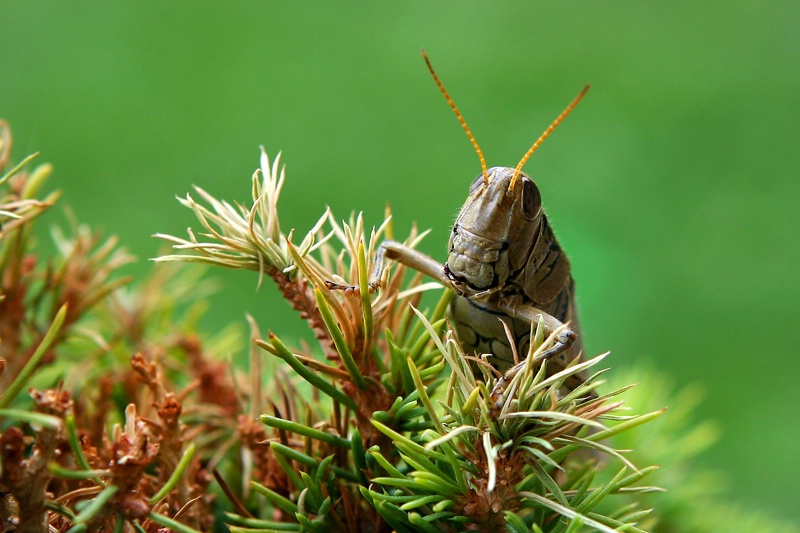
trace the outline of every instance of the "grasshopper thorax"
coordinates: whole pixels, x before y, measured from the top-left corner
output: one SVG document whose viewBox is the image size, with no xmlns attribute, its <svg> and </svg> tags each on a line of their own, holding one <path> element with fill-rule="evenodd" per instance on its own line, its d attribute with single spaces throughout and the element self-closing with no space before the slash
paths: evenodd
<svg viewBox="0 0 800 533">
<path fill-rule="evenodd" d="M 539 228 L 542 210 L 540 193 L 532 180 L 526 175 L 512 168 L 495 167 L 487 170 L 488 182 L 482 173 L 472 183 L 469 196 L 456 219 L 450 239 L 448 259 L 445 268 L 446 274 L 463 294 L 473 296 L 492 293 L 500 287 L 504 287 L 509 277 L 524 266 Z"/>
</svg>

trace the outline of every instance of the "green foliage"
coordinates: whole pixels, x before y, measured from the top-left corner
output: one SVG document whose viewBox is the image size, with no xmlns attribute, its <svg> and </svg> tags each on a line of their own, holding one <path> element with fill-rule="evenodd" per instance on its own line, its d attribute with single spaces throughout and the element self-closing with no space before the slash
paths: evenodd
<svg viewBox="0 0 800 533">
<path fill-rule="evenodd" d="M 710 531 L 731 531 L 759 533 L 763 531 L 789 533 L 800 531 L 795 525 L 770 515 L 745 502 L 739 503 L 732 499 L 729 488 L 735 479 L 733 472 L 723 473 L 699 467 L 696 458 L 700 453 L 708 452 L 721 436 L 717 424 L 707 421 L 699 422 L 695 420 L 696 407 L 703 402 L 704 395 L 697 384 L 679 387 L 669 379 L 645 366 L 637 366 L 618 373 L 609 381 L 620 385 L 634 379 L 641 383 L 627 394 L 626 402 L 633 410 L 648 410 L 657 406 L 670 405 L 668 413 L 653 423 L 645 425 L 636 431 L 623 433 L 615 438 L 615 445 L 632 451 L 627 456 L 636 463 L 664 465 L 650 477 L 652 482 L 669 490 L 652 496 L 636 497 L 637 502 L 645 506 L 656 506 L 658 517 L 657 530 L 661 532 L 700 533 Z"/>
<path fill-rule="evenodd" d="M 328 211 L 297 245 L 281 231 L 276 204 L 285 176 L 262 152 L 261 176 L 254 175 L 252 207 L 234 206 L 198 190 L 208 207 L 188 196 L 182 203 L 193 210 L 205 232 L 184 239 L 163 235 L 180 253 L 162 257 L 157 261 L 192 261 L 252 270 L 270 278 L 315 331 L 328 362 L 322 364 L 309 349 L 294 353 L 275 335 L 254 342 L 289 366 L 306 386 L 287 385 L 284 376 L 278 376 L 268 385 L 283 402 L 260 420 L 272 430 L 270 469 L 255 475 L 251 487 L 267 501 L 253 517 L 246 501 L 238 506 L 250 511 L 227 515 L 240 532 L 250 528 L 280 532 L 289 523 L 300 531 L 359 530 L 367 523 L 376 531 L 458 531 L 503 528 L 560 532 L 586 529 L 643 531 L 635 526 L 650 513 L 629 507 L 605 514 L 598 509 L 608 496 L 652 492 L 654 488 L 637 484 L 655 468 L 639 469 L 603 440 L 657 417 L 661 411 L 638 417 L 616 415 L 623 403 L 611 400 L 625 389 L 596 398 L 589 392 L 597 387 L 598 372 L 579 388 L 562 394 L 564 380 L 600 363 L 603 355 L 551 376 L 532 362 L 554 342 L 535 330 L 532 344 L 537 347 L 522 370 L 506 377 L 496 375 L 486 364 L 464 354 L 443 316 L 452 294 L 445 292 L 432 312 L 417 311 L 420 293 L 434 287 L 415 275 L 405 285 L 406 271 L 401 265 L 381 279 L 381 290 L 372 296 L 366 276 L 378 242 L 391 230 L 390 219 L 368 234 L 360 215 L 340 226 Z M 606 455 L 620 465 L 609 481 L 598 483 L 599 455 Z M 413 247 L 420 239 L 413 233 L 406 242 Z"/>
<path fill-rule="evenodd" d="M 768 519 L 744 512 L 730 513 L 712 493 L 718 483 L 688 470 L 690 457 L 710 441 L 710 427 L 689 422 L 685 415 L 661 417 L 670 398 L 657 385 L 633 389 L 624 384 L 606 393 L 601 369 L 572 391 L 563 383 L 604 362 L 605 353 L 549 376 L 537 356 L 551 347 L 558 332 L 545 339 L 541 325 L 531 329 L 532 352 L 520 368 L 502 377 L 481 358 L 464 353 L 444 317 L 453 295 L 445 290 L 432 310 L 420 310 L 422 294 L 441 288 L 399 265 L 384 275 L 379 292 L 372 294 L 367 277 L 378 242 L 393 233 L 390 217 L 370 232 L 360 215 L 340 224 L 328 210 L 295 246 L 293 232 L 282 232 L 277 210 L 284 172 L 262 152 L 261 169 L 253 176 L 251 206 L 231 205 L 197 189 L 205 205 L 188 196 L 181 202 L 196 214 L 204 230 L 185 239 L 162 235 L 177 251 L 156 261 L 197 262 L 253 271 L 272 280 L 316 336 L 319 347 L 291 347 L 272 331 L 264 337 L 250 316 L 249 362 L 243 372 L 217 359 L 243 345 L 226 329 L 215 342 L 196 335 L 196 320 L 207 288 L 194 271 L 159 266 L 150 280 L 125 293 L 116 269 L 131 259 L 114 243 L 77 226 L 73 238 L 54 231 L 59 255 L 46 263 L 37 258 L 30 224 L 58 198 L 34 199 L 50 166 L 24 172 L 30 157 L 0 178 L 2 227 L 1 362 L 0 516 L 4 530 L 48 531 L 132 530 L 206 531 L 225 523 L 231 531 L 392 532 L 493 531 L 575 533 L 582 531 L 672 531 L 745 530 Z M 0 169 L 8 162 L 9 129 L 1 124 Z M 632 397 L 641 415 L 629 414 L 621 395 Z M 678 395 L 677 407 L 690 410 L 691 397 Z M 405 243 L 415 247 L 423 236 L 412 231 Z M 644 478 L 676 490 L 666 495 Z"/>
<path fill-rule="evenodd" d="M 700 383 L 707 392 L 699 416 L 715 419 L 728 436 L 695 463 L 732 471 L 734 506 L 756 507 L 800 523 L 795 494 L 800 467 L 792 442 L 800 441 L 800 413 L 790 407 L 800 400 L 794 378 L 800 374 L 800 329 L 793 323 L 800 314 L 799 245 L 800 152 L 797 148 L 800 14 L 796 0 L 716 2 L 416 2 L 318 2 L 312 10 L 300 2 L 91 2 L 76 8 L 75 2 L 4 2 L 0 38 L 0 113 L 15 125 L 16 164 L 30 152 L 42 150 L 30 169 L 45 161 L 57 164 L 44 195 L 56 187 L 81 222 L 114 235 L 140 259 L 158 254 L 153 232 L 181 234 L 192 219 L 173 200 L 197 184 L 222 199 L 249 201 L 248 180 L 261 141 L 272 156 L 282 149 L 291 179 L 281 197 L 284 228 L 308 229 L 328 204 L 341 217 L 358 208 L 370 224 L 379 221 L 388 200 L 401 238 L 413 221 L 432 231 L 418 249 L 444 261 L 449 227 L 479 169 L 475 153 L 427 74 L 418 49 L 425 47 L 484 151 L 488 165 L 514 166 L 532 141 L 585 83 L 593 84 L 585 102 L 525 166 L 541 191 L 546 212 L 573 266 L 584 344 L 590 354 L 613 350 L 607 362 L 616 372 L 644 360 L 680 383 Z M 257 294 L 251 274 L 210 270 L 226 287 L 209 299 L 195 297 L 207 307 L 199 331 L 211 334 L 248 312 L 291 344 L 314 341 L 268 282 Z M 37 224 L 42 258 L 51 258 L 47 229 L 59 216 L 62 203 Z M 150 264 L 142 260 L 124 270 L 141 282 L 149 276 Z M 242 344 L 215 353 L 246 359 Z"/>
<path fill-rule="evenodd" d="M 0 176 L 0 410 L 3 431 L 0 437 L 0 527 L 5 531 L 83 531 L 131 526 L 141 531 L 154 531 L 163 526 L 182 533 L 208 529 L 213 523 L 207 477 L 194 450 L 201 448 L 207 455 L 209 443 L 189 432 L 200 427 L 175 394 L 210 364 L 199 353 L 188 366 L 192 337 L 179 329 L 191 326 L 191 311 L 182 322 L 169 313 L 175 295 L 192 277 L 168 279 L 167 269 L 129 295 L 120 290 L 129 280 L 117 274 L 117 269 L 132 259 L 110 239 L 102 241 L 100 236 L 78 225 L 70 236 L 53 229 L 56 253 L 42 258 L 34 238 L 33 223 L 57 202 L 57 192 L 40 200 L 36 198 L 52 168 L 46 164 L 27 170 L 33 155 Z M 7 125 L 0 121 L 0 172 L 10 165 L 11 132 Z M 204 426 L 209 428 L 214 405 L 207 403 L 193 406 L 205 415 Z M 166 370 L 164 366 L 183 365 L 177 373 Z M 203 283 L 194 285 L 195 294 L 203 294 Z"/>
</svg>

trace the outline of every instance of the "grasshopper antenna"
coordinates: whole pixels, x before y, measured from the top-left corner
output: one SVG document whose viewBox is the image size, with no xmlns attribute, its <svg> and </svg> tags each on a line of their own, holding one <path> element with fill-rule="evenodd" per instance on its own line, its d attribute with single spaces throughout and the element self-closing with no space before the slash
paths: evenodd
<svg viewBox="0 0 800 533">
<path fill-rule="evenodd" d="M 509 191 L 513 190 L 514 185 L 524 165 L 532 155 L 544 141 L 554 130 L 570 113 L 579 103 L 588 91 L 591 85 L 587 84 L 579 94 L 555 120 L 551 124 L 533 144 L 517 165 L 510 184 Z"/>
<path fill-rule="evenodd" d="M 477 142 L 467 124 L 453 100 L 449 95 L 434 70 L 425 50 L 423 48 L 422 54 L 429 70 L 436 84 L 455 114 L 462 127 L 465 131 L 468 137 L 479 157 L 482 169 L 485 184 L 490 183 L 484 156 Z"/>
</svg>

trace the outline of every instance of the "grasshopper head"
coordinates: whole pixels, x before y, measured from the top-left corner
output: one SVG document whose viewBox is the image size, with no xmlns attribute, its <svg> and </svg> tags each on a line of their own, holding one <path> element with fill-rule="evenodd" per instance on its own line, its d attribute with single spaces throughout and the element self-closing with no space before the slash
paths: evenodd
<svg viewBox="0 0 800 533">
<path fill-rule="evenodd" d="M 537 187 L 528 176 L 512 168 L 496 167 L 487 170 L 488 182 L 482 173 L 472 183 L 469 196 L 456 219 L 450 239 L 448 259 L 445 268 L 446 274 L 464 294 L 469 295 L 491 292 L 503 286 L 509 276 L 523 267 L 530 251 L 541 220 L 541 198 Z"/>
<path fill-rule="evenodd" d="M 483 171 L 472 183 L 469 197 L 458 216 L 450 239 L 448 260 L 444 267 L 445 274 L 462 294 L 480 298 L 503 288 L 510 275 L 520 273 L 531 252 L 542 219 L 540 195 L 535 183 L 521 171 L 526 162 L 544 141 L 580 101 L 589 89 L 588 84 L 533 144 L 521 159 L 516 168 L 498 167 L 487 169 L 483 153 L 456 105 L 437 76 L 424 50 L 423 57 L 436 84 L 453 111 L 476 151 Z"/>
</svg>

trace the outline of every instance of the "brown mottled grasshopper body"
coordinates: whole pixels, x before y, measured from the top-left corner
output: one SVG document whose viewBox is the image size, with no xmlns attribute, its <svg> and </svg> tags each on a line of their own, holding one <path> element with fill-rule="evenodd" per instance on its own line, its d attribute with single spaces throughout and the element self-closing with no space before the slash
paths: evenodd
<svg viewBox="0 0 800 533">
<path fill-rule="evenodd" d="M 527 160 L 543 141 L 577 104 L 588 89 L 588 85 L 531 147 L 516 168 L 498 167 L 487 169 L 482 153 L 462 116 L 442 85 L 425 54 L 425 59 L 437 85 L 455 113 L 479 156 L 483 171 L 472 183 L 468 197 L 455 222 L 450 239 L 447 262 L 443 265 L 418 251 L 394 241 L 384 241 L 378 250 L 370 283 L 371 290 L 379 287 L 386 259 L 396 261 L 432 277 L 458 293 L 451 306 L 450 318 L 464 351 L 489 355 L 488 360 L 498 371 L 514 373 L 518 367 L 515 362 L 528 356 L 532 324 L 542 323 L 547 334 L 556 334 L 555 345 L 536 357 L 539 361 L 548 360 L 548 374 L 557 373 L 580 355 L 581 348 L 574 302 L 574 286 L 567 257 L 558 245 L 541 206 L 541 197 L 535 183 L 520 170 Z M 571 390 L 584 382 L 580 376 L 572 376 L 564 385 Z M 504 379 L 493 391 L 502 395 Z"/>
<path fill-rule="evenodd" d="M 539 192 L 533 181 L 523 174 L 515 178 L 516 169 L 497 167 L 488 170 L 489 182 L 485 184 L 482 174 L 473 182 L 469 197 L 456 220 L 450 240 L 448 260 L 443 267 L 444 273 L 462 297 L 454 299 L 451 309 L 451 319 L 464 349 L 474 352 L 492 354 L 489 362 L 500 371 L 504 371 L 514 364 L 514 350 L 523 359 L 528 353 L 531 326 L 541 314 L 549 333 L 560 327 L 560 323 L 569 323 L 572 331 L 564 331 L 559 352 L 550 355 L 558 358 L 550 365 L 562 368 L 580 352 L 580 343 L 569 333 L 576 333 L 577 325 L 569 260 L 558 245 L 542 209 Z M 512 348 L 509 342 L 509 332 L 516 345 Z M 510 331 L 504 329 L 501 319 Z"/>
<path fill-rule="evenodd" d="M 451 322 L 465 351 L 480 354 L 491 354 L 487 361 L 501 373 L 513 368 L 515 361 L 514 352 L 520 360 L 528 356 L 531 325 L 541 321 L 547 334 L 557 332 L 555 346 L 540 355 L 539 360 L 549 360 L 548 375 L 562 370 L 581 353 L 573 294 L 574 288 L 569 262 L 557 243 L 541 207 L 539 192 L 532 180 L 522 173 L 515 179 L 516 169 L 497 167 L 487 170 L 488 183 L 482 173 L 472 184 L 470 195 L 457 218 L 450 238 L 448 260 L 442 265 L 418 251 L 395 241 L 384 241 L 378 250 L 370 285 L 377 289 L 387 259 L 394 260 L 434 278 L 457 293 L 450 310 Z M 581 377 L 574 377 L 565 384 L 571 389 L 583 383 Z M 515 341 L 510 345 L 509 334 Z"/>
</svg>

